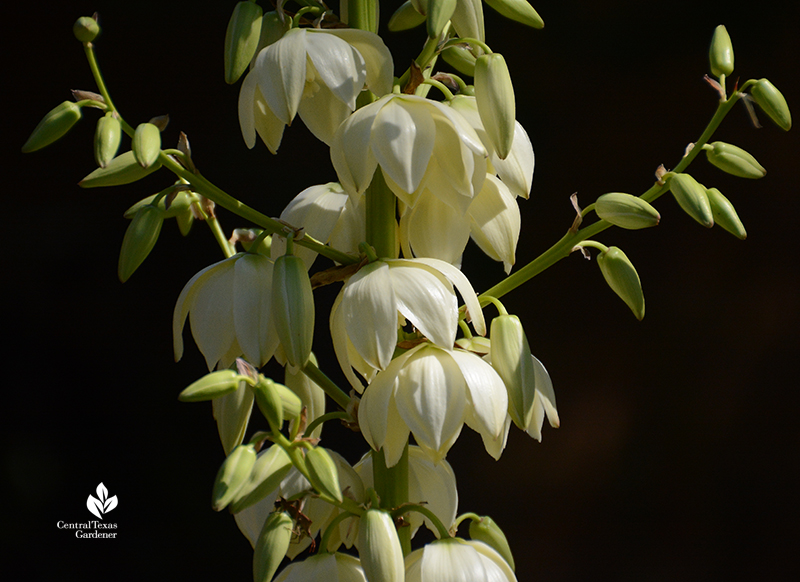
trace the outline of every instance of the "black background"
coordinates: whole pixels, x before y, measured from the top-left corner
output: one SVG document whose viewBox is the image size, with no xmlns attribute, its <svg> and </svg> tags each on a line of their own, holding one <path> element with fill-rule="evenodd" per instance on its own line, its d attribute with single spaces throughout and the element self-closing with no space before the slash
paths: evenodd
<svg viewBox="0 0 800 582">
<path fill-rule="evenodd" d="M 90 111 L 66 139 L 39 152 L 22 156 L 18 150 L 40 118 L 75 89 L 95 89 L 71 23 L 98 10 L 103 28 L 96 50 L 116 105 L 132 124 L 169 112 L 168 145 L 184 130 L 191 140 L 196 163 L 210 180 L 273 216 L 306 186 L 335 179 L 325 146 L 309 138 L 300 121 L 287 131 L 278 158 L 260 144 L 250 152 L 241 141 L 236 110 L 238 87 L 223 84 L 222 39 L 233 2 L 39 2 L 4 10 L 3 269 L 4 391 L 7 397 L 1 462 L 9 517 L 3 520 L 2 543 L 23 580 L 62 576 L 91 580 L 178 579 L 249 579 L 252 551 L 229 515 L 210 511 L 211 483 L 222 456 L 208 405 L 177 403 L 176 394 L 206 370 L 193 344 L 179 365 L 172 362 L 170 322 L 175 299 L 188 278 L 220 255 L 202 224 L 185 239 L 168 222 L 152 255 L 124 286 L 116 278 L 117 254 L 127 222 L 121 216 L 128 205 L 164 187 L 171 179 L 162 173 L 130 186 L 84 191 L 75 184 L 94 167 L 91 142 L 96 114 Z M 729 177 L 698 158 L 690 171 L 704 184 L 717 187 L 733 201 L 749 232 L 744 243 L 718 228 L 707 231 L 685 216 L 671 199 L 658 200 L 662 224 L 645 232 L 605 231 L 597 240 L 622 247 L 639 270 L 647 300 L 647 316 L 640 324 L 605 285 L 595 264 L 574 254 L 505 299 L 508 310 L 522 316 L 534 352 L 550 369 L 563 427 L 545 430 L 542 445 L 513 429 L 503 458 L 495 463 L 467 428 L 449 456 L 459 478 L 460 510 L 491 514 L 509 535 L 521 580 L 794 580 L 798 574 L 798 398 L 796 366 L 799 321 L 796 228 L 798 131 L 784 133 L 762 115 L 763 129 L 752 128 L 743 107 L 735 108 L 715 137 L 751 151 L 769 171 L 759 182 Z M 644 2 L 629 0 L 535 3 L 548 26 L 536 32 L 501 19 L 487 8 L 487 43 L 507 57 L 515 84 L 518 113 L 538 156 L 531 200 L 520 201 L 524 228 L 516 255 L 520 266 L 558 240 L 573 219 L 568 197 L 576 190 L 584 206 L 608 190 L 639 193 L 651 186 L 657 165 L 674 166 L 714 112 L 716 94 L 703 82 L 713 27 L 725 22 L 735 45 L 736 70 L 731 80 L 769 77 L 796 108 L 800 102 L 796 4 L 789 2 Z M 107 518 L 119 525 L 115 540 L 77 540 L 55 522 L 88 520 L 85 499 L 102 481 L 120 504 Z M 501 279 L 502 269 L 470 248 L 464 266 L 479 291 Z M 400 71 L 421 46 L 420 30 L 387 37 Z M 357 437 L 331 427 L 323 444 L 344 450 L 353 463 L 364 449 Z M 317 340 L 323 366 L 342 379 L 323 339 Z M 319 314 L 330 304 L 332 292 L 317 294 Z M 245 226 L 223 211 L 224 229 Z"/>
</svg>

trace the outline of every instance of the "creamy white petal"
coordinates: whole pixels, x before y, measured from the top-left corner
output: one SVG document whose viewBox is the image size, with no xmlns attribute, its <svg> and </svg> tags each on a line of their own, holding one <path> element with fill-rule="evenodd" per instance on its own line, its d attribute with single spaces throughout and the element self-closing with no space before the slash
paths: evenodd
<svg viewBox="0 0 800 582">
<path fill-rule="evenodd" d="M 453 350 L 449 355 L 458 366 L 468 389 L 468 395 L 474 419 L 478 422 L 477 426 L 470 426 L 481 434 L 485 433 L 493 438 L 497 437 L 502 434 L 508 409 L 508 399 L 506 387 L 503 381 L 492 366 L 474 354 L 457 350 Z"/>
<path fill-rule="evenodd" d="M 298 114 L 311 133 L 321 141 L 327 145 L 331 144 L 335 133 L 341 123 L 351 114 L 352 110 L 348 105 L 336 98 L 329 88 L 323 84 L 319 84 L 315 91 L 307 93 L 300 102 L 298 108 Z M 309 63 L 308 68 L 312 69 L 313 65 Z"/>
<path fill-rule="evenodd" d="M 316 73 L 337 99 L 349 107 L 350 111 L 356 110 L 356 98 L 363 88 L 366 80 L 366 65 L 361 54 L 349 44 L 336 36 L 320 30 L 307 29 L 306 42 L 306 48 L 308 55 L 314 66 Z"/>
<path fill-rule="evenodd" d="M 381 100 L 360 109 L 355 112 L 342 123 L 335 133 L 331 143 L 331 161 L 343 187 L 353 199 L 354 203 L 358 203 L 361 196 L 371 182 L 378 163 L 370 146 L 371 133 L 376 114 L 384 101 L 392 96 L 387 96 Z"/>
<path fill-rule="evenodd" d="M 365 199 L 363 196 L 358 204 L 354 203 L 351 197 L 349 198 L 335 227 L 328 240 L 331 246 L 344 252 L 356 255 L 358 252 L 358 246 L 362 241 L 366 240 L 366 206 Z"/>
<path fill-rule="evenodd" d="M 462 540 L 451 539 L 434 542 L 425 547 L 420 566 L 420 581 L 425 582 L 496 582 L 488 576 L 485 565 L 479 553 L 474 549 L 462 544 Z"/>
<path fill-rule="evenodd" d="M 339 29 L 329 29 L 325 31 L 344 40 L 358 51 L 364 59 L 366 66 L 366 85 L 378 98 L 392 92 L 394 67 L 391 53 L 379 35 L 366 31 L 355 29 L 343 28 Z"/>
<path fill-rule="evenodd" d="M 496 582 L 516 582 L 517 579 L 512 569 L 501 555 L 491 547 L 483 542 L 475 540 L 461 540 L 466 544 L 470 546 L 480 554 L 488 575 L 487 581 Z"/>
<path fill-rule="evenodd" d="M 375 451 L 385 447 L 385 458 L 388 466 L 393 466 L 399 459 L 408 437 L 409 429 L 399 416 L 394 400 L 394 394 L 398 375 L 402 367 L 409 357 L 408 353 L 397 358 L 384 370 L 377 375 L 364 392 L 358 410 L 359 424 L 363 436 Z M 397 454 L 397 444 L 401 441 L 400 454 Z"/>
<path fill-rule="evenodd" d="M 257 87 L 257 82 L 256 75 L 252 73 L 248 73 L 245 77 L 240 88 L 238 103 L 238 114 L 241 132 L 246 145 L 250 149 L 254 148 L 256 141 L 255 118 L 254 108 L 255 96 L 255 91 Z"/>
<path fill-rule="evenodd" d="M 295 28 L 287 32 L 281 39 L 262 50 L 257 57 L 255 69 L 260 90 L 273 113 L 286 125 L 290 125 L 296 113 L 305 88 L 307 51 L 306 46 L 306 29 Z"/>
<path fill-rule="evenodd" d="M 407 210 L 403 214 L 400 221 L 400 228 L 403 237 L 413 251 L 414 256 L 436 258 L 457 266 L 461 264 L 461 257 L 469 238 L 470 220 L 426 190 L 420 198 L 415 207 Z"/>
<path fill-rule="evenodd" d="M 491 155 L 491 163 L 498 175 L 509 188 L 514 195 L 529 199 L 534 170 L 535 161 L 533 148 L 527 133 L 519 122 L 516 122 L 515 132 L 510 153 L 504 161 L 495 154 Z"/>
<path fill-rule="evenodd" d="M 233 318 L 236 337 L 245 359 L 259 367 L 263 366 L 272 357 L 279 341 L 271 319 L 272 261 L 262 255 L 248 253 L 238 259 L 235 264 L 233 307 Z"/>
<path fill-rule="evenodd" d="M 555 395 L 551 379 L 547 371 L 540 361 L 532 355 L 534 365 L 536 389 L 533 406 L 530 419 L 526 428 L 526 432 L 532 437 L 541 443 L 542 437 L 541 428 L 542 428 L 545 415 L 546 415 L 551 426 L 555 428 L 560 427 L 560 422 L 556 408 Z"/>
<path fill-rule="evenodd" d="M 335 300 L 334 304 L 331 309 L 330 320 L 330 326 L 332 339 L 335 353 L 338 361 L 343 372 L 353 388 L 359 393 L 363 392 L 364 386 L 353 372 L 353 368 L 364 370 L 359 365 L 360 362 L 366 369 L 367 365 L 352 346 L 350 340 L 347 335 L 345 323 L 342 310 L 340 308 L 343 295 L 340 291 Z"/>
<path fill-rule="evenodd" d="M 496 260 L 501 260 L 504 264 L 505 271 L 508 275 L 515 262 L 515 253 L 521 225 L 520 213 L 515 197 L 504 183 L 491 174 L 487 174 L 483 187 L 479 195 L 474 198 L 469 210 L 469 214 L 473 222 L 471 232 L 472 238 L 486 254 Z"/>
<path fill-rule="evenodd" d="M 193 298 L 189 314 L 190 325 L 195 342 L 203 354 L 209 370 L 213 370 L 235 340 L 235 330 L 233 324 L 233 289 L 235 261 L 229 259 L 219 264 L 217 268 L 209 271 L 202 281 L 194 282 L 199 287 Z"/>
<path fill-rule="evenodd" d="M 486 163 L 482 160 L 486 154 L 481 145 L 479 151 L 475 151 L 469 144 L 481 143 L 476 133 L 463 121 L 453 121 L 458 114 L 448 107 L 440 107 L 433 116 L 435 122 L 437 139 L 433 153 L 441 171 L 445 177 L 444 182 L 448 184 L 460 194 L 471 199 L 477 192 L 473 186 L 476 164 L 481 167 Z M 478 182 L 482 182 L 483 176 Z"/>
</svg>

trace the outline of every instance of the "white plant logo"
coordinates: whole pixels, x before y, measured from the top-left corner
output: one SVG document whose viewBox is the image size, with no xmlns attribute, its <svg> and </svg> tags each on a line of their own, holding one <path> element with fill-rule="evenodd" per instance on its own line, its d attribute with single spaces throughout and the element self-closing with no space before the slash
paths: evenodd
<svg viewBox="0 0 800 582">
<path fill-rule="evenodd" d="M 103 514 L 107 513 L 115 508 L 118 504 L 117 496 L 108 497 L 108 491 L 102 482 L 96 487 L 97 498 L 91 495 L 90 494 L 87 500 L 87 507 L 90 512 L 99 518 L 103 520 Z"/>
</svg>

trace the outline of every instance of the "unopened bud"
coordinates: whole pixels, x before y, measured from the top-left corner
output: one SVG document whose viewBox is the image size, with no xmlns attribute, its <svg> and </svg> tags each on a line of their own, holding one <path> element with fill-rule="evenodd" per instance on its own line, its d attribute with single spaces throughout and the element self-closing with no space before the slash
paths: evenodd
<svg viewBox="0 0 800 582">
<path fill-rule="evenodd" d="M 790 110 L 784 97 L 781 93 L 769 80 L 763 78 L 750 88 L 750 94 L 752 98 L 767 115 L 781 128 L 787 132 L 792 126 Z"/>
<path fill-rule="evenodd" d="M 320 493 L 324 494 L 341 502 L 343 498 L 339 483 L 338 472 L 335 462 L 329 453 L 323 447 L 314 447 L 305 451 L 305 463 L 309 474 L 311 485 Z"/>
<path fill-rule="evenodd" d="M 600 218 L 622 228 L 629 229 L 638 229 L 652 227 L 658 225 L 660 220 L 660 215 L 654 207 L 641 198 L 624 193 L 608 193 L 599 197 L 595 204 L 595 211 Z"/>
<path fill-rule="evenodd" d="M 484 355 L 490 352 L 491 347 L 491 343 L 490 339 L 478 336 L 475 336 L 470 338 L 459 338 L 456 343 L 459 348 L 479 354 Z"/>
<path fill-rule="evenodd" d="M 121 247 L 118 266 L 118 276 L 121 282 L 125 282 L 143 262 L 152 250 L 159 236 L 164 217 L 160 209 L 150 204 L 139 209 L 126 230 Z"/>
<path fill-rule="evenodd" d="M 639 277 L 634 267 L 622 250 L 617 247 L 610 247 L 598 256 L 597 261 L 603 275 L 607 283 L 611 288 L 629 307 L 639 320 L 643 319 L 645 312 L 645 302 Z"/>
<path fill-rule="evenodd" d="M 734 66 L 734 57 L 731 40 L 726 28 L 723 24 L 716 27 L 712 38 L 709 52 L 710 68 L 713 75 L 719 77 L 722 75 L 728 76 L 733 72 Z"/>
<path fill-rule="evenodd" d="M 99 118 L 97 123 L 94 141 L 94 153 L 97 164 L 102 168 L 106 167 L 116 155 L 121 142 L 122 131 L 120 122 L 113 112 L 107 112 L 103 117 Z"/>
<path fill-rule="evenodd" d="M 736 146 L 722 142 L 714 142 L 703 147 L 704 148 L 708 161 L 713 165 L 726 172 L 735 176 L 746 178 L 756 179 L 766 176 L 766 171 L 751 154 Z"/>
<path fill-rule="evenodd" d="M 438 38 L 441 34 L 445 26 L 451 18 L 456 7 L 457 0 L 427 0 L 427 30 L 429 38 Z"/>
<path fill-rule="evenodd" d="M 248 1 L 240 1 L 236 5 L 230 18 L 226 32 L 224 54 L 224 66 L 225 82 L 229 84 L 235 83 L 245 71 L 256 52 L 260 38 L 263 10 L 256 2 Z"/>
<path fill-rule="evenodd" d="M 160 164 L 157 163 L 144 169 L 136 160 L 132 151 L 128 151 L 114 158 L 103 168 L 98 168 L 85 177 L 79 182 L 79 186 L 83 188 L 88 188 L 121 185 L 131 183 L 140 180 L 159 168 Z"/>
<path fill-rule="evenodd" d="M 81 117 L 81 108 L 74 101 L 65 101 L 48 112 L 36 127 L 26 142 L 22 147 L 22 152 L 27 153 L 35 151 L 44 147 L 56 141 L 65 135 Z"/>
<path fill-rule="evenodd" d="M 219 469 L 216 477 L 212 494 L 212 507 L 216 512 L 224 509 L 233 499 L 236 494 L 247 481 L 250 475 L 256 460 L 255 446 L 242 444 L 235 447 L 222 464 Z"/>
<path fill-rule="evenodd" d="M 506 62 L 502 55 L 498 53 L 493 53 L 480 56 L 476 61 L 474 82 L 476 99 L 479 115 L 489 138 L 497 154 L 501 159 L 505 159 L 511 151 L 516 127 L 515 123 L 516 119 L 514 90 Z"/>
<path fill-rule="evenodd" d="M 397 532 L 392 517 L 388 512 L 371 508 L 366 511 L 360 518 L 357 544 L 361 565 L 368 580 L 379 582 L 403 582 L 405 573 L 403 553 Z"/>
<path fill-rule="evenodd" d="M 227 369 L 223 369 L 207 374 L 187 387 L 179 394 L 178 399 L 183 402 L 196 402 L 210 400 L 223 396 L 236 390 L 239 386 L 239 381 L 246 379 L 233 370 Z"/>
<path fill-rule="evenodd" d="M 533 407 L 535 392 L 535 375 L 530 347 L 519 318 L 513 315 L 501 315 L 492 319 L 490 336 L 491 342 L 491 365 L 502 379 L 508 392 L 509 402 L 509 414 L 516 425 L 524 430 L 528 423 Z"/>
<path fill-rule="evenodd" d="M 738 238 L 742 240 L 746 239 L 747 233 L 734 207 L 730 201 L 715 188 L 711 188 L 707 190 L 707 195 L 713 212 L 715 223 Z"/>
<path fill-rule="evenodd" d="M 283 406 L 280 397 L 276 388 L 277 384 L 270 379 L 262 376 L 253 388 L 255 399 L 259 409 L 267 420 L 272 430 L 279 431 L 282 427 L 284 418 L 283 413 Z"/>
<path fill-rule="evenodd" d="M 474 77 L 476 58 L 472 52 L 465 45 L 452 45 L 441 53 L 442 58 L 451 66 L 459 72 L 468 76 Z"/>
<path fill-rule="evenodd" d="M 705 188 L 696 181 L 693 177 L 688 174 L 675 174 L 669 180 L 669 187 L 674 197 L 682 209 L 690 216 L 702 225 L 710 229 L 714 225 L 713 217 Z"/>
<path fill-rule="evenodd" d="M 515 570 L 515 563 L 506 537 L 503 532 L 495 522 L 488 516 L 482 516 L 480 520 L 471 520 L 469 527 L 469 534 L 471 539 L 485 543 L 498 552 L 513 570 Z"/>
<path fill-rule="evenodd" d="M 278 487 L 283 479 L 288 473 L 292 467 L 291 459 L 282 447 L 273 445 L 259 453 L 247 481 L 236 494 L 230 506 L 231 513 L 237 513 L 259 502 Z"/>
<path fill-rule="evenodd" d="M 155 163 L 161 150 L 161 139 L 159 127 L 152 123 L 142 123 L 137 126 L 132 142 L 132 151 L 137 162 L 144 168 L 149 168 Z"/>
<path fill-rule="evenodd" d="M 537 29 L 543 28 L 544 24 L 543 20 L 527 0 L 484 0 L 488 5 L 502 15 L 512 20 Z"/>
<path fill-rule="evenodd" d="M 272 298 L 276 330 L 288 362 L 294 367 L 303 368 L 307 362 L 311 352 L 314 327 L 314 304 L 311 284 L 304 262 L 300 257 L 292 255 L 282 255 L 275 260 L 273 272 Z"/>
<path fill-rule="evenodd" d="M 269 515 L 264 524 L 254 548 L 253 567 L 253 576 L 254 582 L 270 582 L 286 554 L 289 548 L 293 533 L 293 522 L 288 513 L 280 511 Z"/>
<path fill-rule="evenodd" d="M 390 18 L 388 24 L 388 29 L 393 32 L 397 32 L 414 28 L 425 22 L 426 17 L 417 11 L 410 0 L 406 0 L 393 14 Z"/>
<path fill-rule="evenodd" d="M 73 32 L 78 41 L 84 43 L 88 43 L 93 41 L 100 32 L 100 28 L 95 18 L 91 17 L 80 17 L 73 26 Z"/>
</svg>

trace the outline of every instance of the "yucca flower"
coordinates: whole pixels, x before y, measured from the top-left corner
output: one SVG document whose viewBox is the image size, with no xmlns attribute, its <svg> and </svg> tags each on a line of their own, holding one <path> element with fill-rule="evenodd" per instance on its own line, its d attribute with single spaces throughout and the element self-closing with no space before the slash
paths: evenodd
<svg viewBox="0 0 800 582">
<path fill-rule="evenodd" d="M 302 561 L 290 564 L 274 578 L 274 582 L 368 582 L 358 559 L 350 555 L 339 553 L 318 553 Z"/>
<path fill-rule="evenodd" d="M 443 540 L 437 540 L 409 554 L 405 561 L 406 570 L 405 582 L 461 582 L 467 580 L 471 582 L 517 582 L 515 574 L 499 553 L 483 542 L 458 538 L 452 538 Z"/>
<path fill-rule="evenodd" d="M 441 348 L 426 342 L 395 358 L 385 370 L 377 374 L 364 392 L 359 408 L 358 419 L 362 434 L 374 450 L 384 450 L 387 466 L 394 466 L 400 458 L 410 433 L 414 435 L 415 441 L 434 463 L 441 461 L 456 440 L 465 423 L 482 435 L 487 452 L 498 459 L 505 443 L 505 432 L 507 427 L 508 397 L 504 383 L 495 370 L 479 356 L 465 351 Z"/>
<path fill-rule="evenodd" d="M 278 40 L 262 49 L 255 59 L 253 67 L 245 79 L 240 90 L 239 105 L 240 125 L 245 142 L 251 149 L 255 144 L 255 134 L 259 134 L 273 154 L 279 147 L 284 126 L 291 124 L 295 116 L 299 115 L 312 134 L 329 145 L 338 125 L 356 109 L 355 99 L 366 87 L 378 96 L 391 92 L 393 73 L 392 55 L 378 35 L 365 31 L 353 29 L 325 29 L 295 28 L 288 31 Z"/>
</svg>

